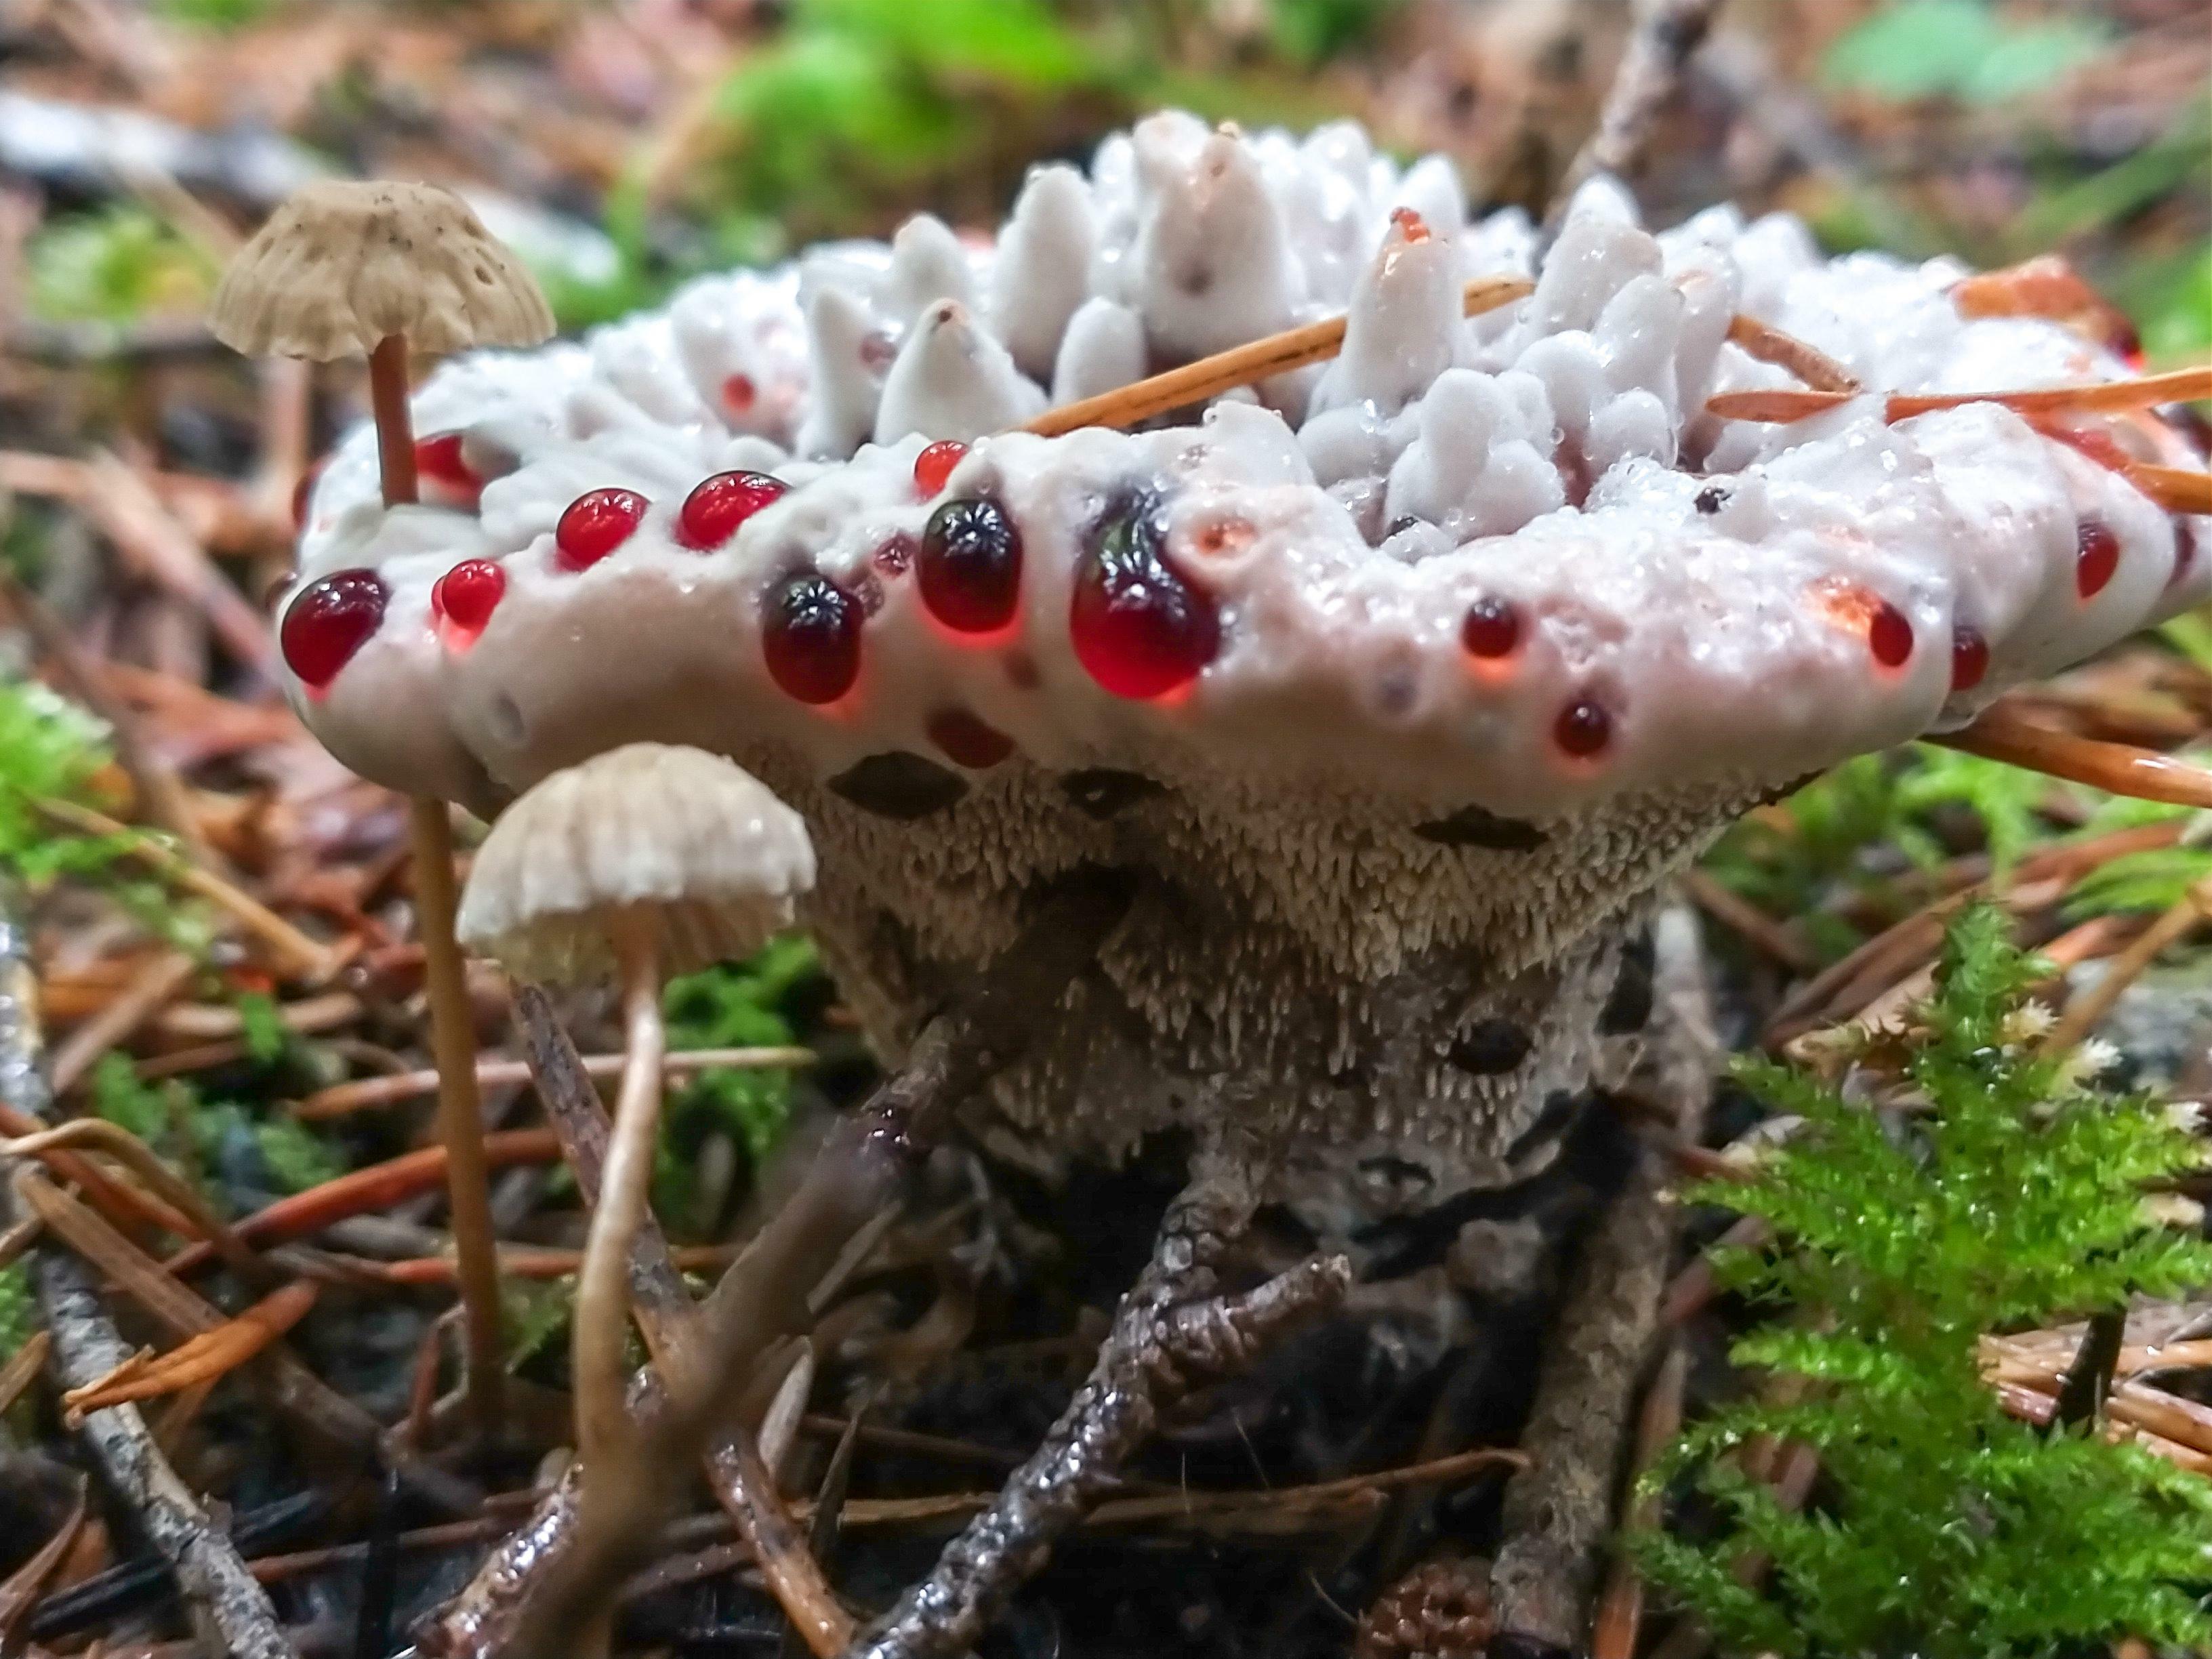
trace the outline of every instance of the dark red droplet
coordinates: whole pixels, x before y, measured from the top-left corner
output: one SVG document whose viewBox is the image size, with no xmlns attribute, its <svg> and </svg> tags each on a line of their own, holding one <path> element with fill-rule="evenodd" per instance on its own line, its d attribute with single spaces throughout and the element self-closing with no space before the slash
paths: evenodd
<svg viewBox="0 0 2212 1659">
<path fill-rule="evenodd" d="M 946 708 L 930 715 L 926 729 L 930 738 L 950 758 L 963 767 L 981 771 L 998 764 L 1014 751 L 1013 739 L 963 708 Z"/>
<path fill-rule="evenodd" d="M 1522 622 L 1516 609 L 1510 601 L 1487 595 L 1471 603 L 1462 623 L 1462 635 L 1464 648 L 1472 655 L 1486 659 L 1508 656 L 1518 645 Z"/>
<path fill-rule="evenodd" d="M 942 492 L 952 471 L 967 453 L 967 445 L 956 441 L 946 440 L 930 443 L 920 452 L 914 465 L 914 480 L 920 496 L 926 501 Z"/>
<path fill-rule="evenodd" d="M 915 567 L 921 598 L 932 614 L 948 627 L 963 633 L 986 633 L 1001 629 L 1012 620 L 1018 603 L 1023 558 L 1022 536 L 1001 504 L 987 497 L 948 501 L 930 515 Z"/>
<path fill-rule="evenodd" d="M 726 377 L 721 386 L 721 398 L 726 408 L 733 414 L 743 416 L 751 410 L 757 398 L 757 389 L 751 377 L 743 373 L 733 373 Z"/>
<path fill-rule="evenodd" d="M 738 470 L 720 473 L 704 480 L 692 489 L 678 510 L 673 537 L 679 545 L 696 551 L 710 551 L 725 544 L 747 520 L 788 491 L 788 485 L 770 475 Z"/>
<path fill-rule="evenodd" d="M 291 514 L 295 532 L 304 530 L 307 524 L 313 490 L 327 463 L 327 455 L 314 461 L 302 471 L 295 484 L 291 499 Z"/>
<path fill-rule="evenodd" d="M 1602 750 L 1611 740 L 1613 718 L 1603 706 L 1587 697 L 1577 699 L 1563 708 L 1554 723 L 1554 738 L 1560 749 L 1571 757 L 1585 759 Z"/>
<path fill-rule="evenodd" d="M 1141 497 L 1105 518 L 1089 533 L 1079 560 L 1070 613 L 1071 641 L 1079 662 L 1103 690 L 1127 698 L 1152 698 L 1176 690 L 1194 680 L 1218 652 L 1220 637 L 1218 614 L 1210 596 L 1188 582 L 1166 556 L 1157 501 Z"/>
<path fill-rule="evenodd" d="M 469 559 L 453 565 L 433 586 L 430 599 L 434 611 L 471 635 L 485 628 L 506 587 L 506 575 L 500 565 L 486 559 Z"/>
<path fill-rule="evenodd" d="M 1909 619 L 1895 605 L 1882 601 L 1868 620 L 1868 644 L 1870 652 L 1878 664 L 1889 668 L 1901 667 L 1911 658 L 1915 644 L 1914 630 Z"/>
<path fill-rule="evenodd" d="M 389 591 L 374 570 L 354 568 L 324 576 L 303 589 L 286 610 L 279 629 L 280 648 L 286 664 L 303 684 L 315 691 L 327 687 L 362 645 L 376 632 L 385 614 Z"/>
<path fill-rule="evenodd" d="M 1955 691 L 1971 689 L 1979 684 L 1986 675 L 1990 661 L 1990 647 L 1984 637 L 1975 629 L 1961 625 L 1954 629 L 1953 646 L 1952 689 Z"/>
<path fill-rule="evenodd" d="M 768 596 L 763 623 L 763 650 L 770 677 L 781 690 L 799 702 L 817 705 L 834 702 L 850 690 L 859 677 L 862 612 L 857 599 L 819 573 L 802 572 L 788 578 Z"/>
<path fill-rule="evenodd" d="M 2092 518 L 2081 520 L 2077 533 L 2076 592 L 2086 600 L 2102 590 L 2115 574 L 2121 550 L 2118 535 L 2102 520 Z"/>
<path fill-rule="evenodd" d="M 433 494 L 440 502 L 472 511 L 478 507 L 485 480 L 468 465 L 463 455 L 463 434 L 458 430 L 421 438 L 415 444 L 415 461 L 419 477 L 434 486 Z"/>
<path fill-rule="evenodd" d="M 556 563 L 571 572 L 582 571 L 611 554 L 631 535 L 641 520 L 649 504 L 642 495 L 625 489 L 611 487 L 591 490 L 571 502 L 557 521 L 555 534 Z"/>
</svg>

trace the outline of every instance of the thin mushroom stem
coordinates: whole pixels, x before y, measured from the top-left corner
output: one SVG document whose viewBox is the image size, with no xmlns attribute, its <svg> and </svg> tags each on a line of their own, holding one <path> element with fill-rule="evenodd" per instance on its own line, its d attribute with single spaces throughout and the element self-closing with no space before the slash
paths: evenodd
<svg viewBox="0 0 2212 1659">
<path fill-rule="evenodd" d="M 486 1176 L 473 1025 L 462 959 L 454 932 L 455 897 L 450 818 L 444 802 L 414 795 L 410 798 L 410 847 L 416 870 L 417 917 L 424 951 L 434 1054 L 439 1075 L 439 1130 L 448 1151 L 447 1177 L 460 1290 L 466 1324 L 466 1388 L 479 1432 L 489 1439 L 498 1432 L 502 1413 L 503 1378 L 498 1270 Z M 419 497 L 407 384 L 409 349 L 404 335 L 386 335 L 369 353 L 369 380 L 383 498 L 387 507 L 415 502 Z"/>
<path fill-rule="evenodd" d="M 599 1201 L 593 1209 L 578 1282 L 573 1336 L 573 1365 L 580 1450 L 588 1479 L 621 1468 L 620 1453 L 631 1438 L 626 1401 L 630 1253 L 649 1206 L 650 1182 L 661 1106 L 665 1035 L 659 1006 L 658 956 L 649 924 L 633 911 L 618 913 L 610 928 L 621 971 L 625 1056 Z"/>
<path fill-rule="evenodd" d="M 386 506 L 413 503 L 419 498 L 409 398 L 408 369 L 409 352 L 404 337 L 394 334 L 384 337 L 371 351 L 368 362 L 373 422 L 377 435 L 382 495 Z"/>
<path fill-rule="evenodd" d="M 466 1389 L 478 1430 L 488 1437 L 496 1434 L 502 1417 L 503 1373 L 498 1270 L 490 1210 L 480 1097 L 477 1084 L 473 1018 L 454 923 L 456 903 L 450 820 L 445 803 L 416 796 L 410 802 L 418 919 L 423 947 L 434 1056 L 439 1075 L 439 1127 L 447 1153 L 447 1180 L 466 1335 Z"/>
</svg>

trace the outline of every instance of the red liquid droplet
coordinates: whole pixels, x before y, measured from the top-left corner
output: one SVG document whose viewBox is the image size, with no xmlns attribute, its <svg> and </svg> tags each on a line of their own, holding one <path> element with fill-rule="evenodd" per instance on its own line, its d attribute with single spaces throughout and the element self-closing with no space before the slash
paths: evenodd
<svg viewBox="0 0 2212 1659">
<path fill-rule="evenodd" d="M 2085 519 L 2081 522 L 2077 534 L 2077 592 L 2082 599 L 2089 599 L 2106 586 L 2116 571 L 2121 550 L 2118 535 L 2100 520 Z"/>
<path fill-rule="evenodd" d="M 932 614 L 948 627 L 963 633 L 988 633 L 1001 629 L 1012 620 L 1018 603 L 1023 555 L 1021 537 L 1012 519 L 997 501 L 983 498 L 946 501 L 935 511 L 927 522 L 915 566 L 921 598 Z"/>
<path fill-rule="evenodd" d="M 926 727 L 929 738 L 951 760 L 965 768 L 981 771 L 997 764 L 1014 751 L 1013 739 L 963 708 L 940 710 L 930 716 Z"/>
<path fill-rule="evenodd" d="M 609 556 L 626 540 L 641 520 L 649 504 L 643 496 L 629 489 L 610 487 L 592 490 L 574 500 L 562 513 L 555 530 L 556 561 L 562 569 L 580 572 Z"/>
<path fill-rule="evenodd" d="M 1909 619 L 1893 605 L 1884 601 L 1874 612 L 1868 623 L 1868 647 L 1877 663 L 1890 668 L 1900 667 L 1910 659 L 1915 644 L 1914 633 Z"/>
<path fill-rule="evenodd" d="M 1569 704 L 1559 715 L 1554 724 L 1554 738 L 1560 749 L 1571 757 L 1589 757 L 1604 749 L 1611 739 L 1613 718 L 1602 706 L 1585 697 Z"/>
<path fill-rule="evenodd" d="M 1176 690 L 1193 681 L 1219 651 L 1219 617 L 1211 597 L 1189 584 L 1164 554 L 1155 503 L 1144 499 L 1103 522 L 1088 537 L 1079 562 L 1070 612 L 1071 641 L 1079 662 L 1104 690 L 1127 698 L 1152 698 Z"/>
<path fill-rule="evenodd" d="M 1971 628 L 1961 626 L 1955 629 L 1953 645 L 1952 688 L 1954 691 L 1971 689 L 1980 683 L 1986 674 L 1990 660 L 1990 647 L 1979 632 Z"/>
<path fill-rule="evenodd" d="M 1391 211 L 1390 217 L 1392 222 L 1399 228 L 1407 241 L 1414 242 L 1426 240 L 1431 233 L 1422 216 L 1411 207 L 1401 206 Z"/>
<path fill-rule="evenodd" d="M 733 414 L 744 415 L 751 410 L 757 400 L 757 388 L 750 376 L 742 373 L 733 373 L 725 379 L 721 387 L 721 397 L 726 408 Z"/>
<path fill-rule="evenodd" d="M 291 499 L 291 514 L 295 532 L 304 530 L 307 524 L 313 490 L 327 463 L 327 455 L 313 462 L 301 475 L 295 484 Z"/>
<path fill-rule="evenodd" d="M 279 629 L 280 649 L 287 665 L 303 684 L 317 691 L 327 687 L 362 645 L 375 633 L 384 617 L 389 592 L 374 570 L 356 568 L 339 571 L 319 579 L 302 591 L 285 611 Z"/>
<path fill-rule="evenodd" d="M 805 572 L 790 577 L 768 598 L 763 624 L 763 651 L 771 679 L 797 702 L 817 705 L 834 702 L 851 689 L 859 675 L 862 612 L 856 599 L 817 573 Z"/>
<path fill-rule="evenodd" d="M 919 453 L 914 465 L 914 478 L 919 495 L 925 500 L 934 498 L 945 489 L 951 472 L 967 453 L 967 445 L 955 441 L 932 442 Z"/>
<path fill-rule="evenodd" d="M 504 591 L 507 580 L 501 567 L 489 560 L 474 559 L 459 562 L 438 580 L 431 592 L 432 610 L 471 636 L 486 626 Z"/>
<path fill-rule="evenodd" d="M 787 491 L 789 486 L 770 475 L 743 471 L 719 473 L 702 482 L 689 494 L 678 511 L 673 536 L 679 545 L 696 551 L 712 551 L 726 543 L 746 520 Z"/>
<path fill-rule="evenodd" d="M 1509 655 L 1520 641 L 1521 621 L 1516 606 L 1503 599 L 1486 596 L 1471 603 L 1462 623 L 1462 644 L 1470 655 L 1493 659 Z"/>
<path fill-rule="evenodd" d="M 477 510 L 485 481 L 464 459 L 462 449 L 463 434 L 456 431 L 435 434 L 417 441 L 414 447 L 417 475 L 434 486 L 433 493 L 441 502 L 470 511 Z"/>
</svg>

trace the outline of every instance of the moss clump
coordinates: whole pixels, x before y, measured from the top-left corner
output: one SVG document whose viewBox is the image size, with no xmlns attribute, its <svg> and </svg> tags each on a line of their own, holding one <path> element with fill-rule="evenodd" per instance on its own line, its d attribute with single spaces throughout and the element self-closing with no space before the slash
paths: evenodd
<svg viewBox="0 0 2212 1659">
<path fill-rule="evenodd" d="M 1711 1183 L 1692 1196 L 1771 1224 L 1775 1245 L 1721 1260 L 1725 1282 L 1789 1317 L 1738 1341 L 1734 1358 L 1783 1382 L 1692 1425 L 1647 1477 L 1647 1491 L 1687 1486 L 1715 1522 L 1700 1535 L 1648 1534 L 1635 1544 L 1648 1577 L 1702 1618 L 1727 1650 L 1820 1659 L 1912 1654 L 1922 1659 L 2014 1659 L 2130 1635 L 2191 1647 L 2212 1642 L 2212 1483 L 2086 1427 L 2046 1431 L 2006 1417 L 1979 1370 L 1979 1340 L 1988 1330 L 2038 1327 L 2124 1307 L 2133 1295 L 2175 1296 L 2212 1280 L 2212 1249 L 2146 1218 L 2142 1187 L 2197 1164 L 2201 1149 L 2171 1113 L 2148 1097 L 2104 1096 L 2023 1039 L 2037 1022 L 2019 1017 L 2028 987 L 2048 971 L 2008 943 L 1999 914 L 1984 908 L 1966 914 L 1948 937 L 1937 993 L 1900 1048 L 1899 1111 L 1874 1111 L 1816 1078 L 1764 1062 L 1744 1065 L 1743 1080 L 1775 1109 L 1801 1116 L 1804 1127 L 1744 1184 Z M 1818 1452 L 1822 1479 L 1805 1511 L 1788 1511 L 1735 1458 L 1761 1436 L 1795 1440 Z M 1746 1587 L 1733 1569 L 1747 1550 L 1771 1559 L 1769 1590 Z"/>
</svg>

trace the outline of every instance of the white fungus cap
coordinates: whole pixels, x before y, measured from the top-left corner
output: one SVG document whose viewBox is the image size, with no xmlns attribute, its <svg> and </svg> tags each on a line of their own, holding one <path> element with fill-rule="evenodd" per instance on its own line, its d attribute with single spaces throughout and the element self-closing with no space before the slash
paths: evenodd
<svg viewBox="0 0 2212 1659">
<path fill-rule="evenodd" d="M 415 351 L 440 356 L 477 346 L 535 346 L 554 333 L 554 319 L 533 276 L 460 198 L 439 186 L 406 182 L 333 180 L 309 185 L 277 210 L 234 259 L 212 299 L 210 324 L 219 340 L 249 356 L 278 355 L 321 361 L 367 354 L 386 336 L 404 336 Z"/>
<path fill-rule="evenodd" d="M 459 911 L 457 931 L 464 945 L 494 957 L 518 977 L 552 983 L 609 977 L 615 969 L 607 923 L 623 909 L 643 915 L 658 935 L 659 966 L 667 975 L 752 954 L 793 921 L 793 902 L 813 885 L 816 863 L 803 820 L 750 775 L 725 759 L 696 749 L 641 742 L 606 752 L 544 779 L 503 813 L 478 853 Z"/>
</svg>

